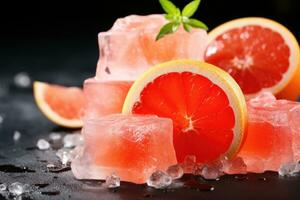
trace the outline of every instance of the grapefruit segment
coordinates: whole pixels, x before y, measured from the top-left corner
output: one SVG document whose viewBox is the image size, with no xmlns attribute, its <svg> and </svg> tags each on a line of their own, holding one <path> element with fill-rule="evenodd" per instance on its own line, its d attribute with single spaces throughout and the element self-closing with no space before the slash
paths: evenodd
<svg viewBox="0 0 300 200">
<path fill-rule="evenodd" d="M 195 155 L 198 162 L 208 162 L 217 159 L 221 156 L 233 157 L 238 151 L 245 135 L 244 131 L 246 124 L 246 107 L 244 97 L 237 83 L 225 72 L 214 66 L 207 63 L 188 60 L 180 60 L 163 63 L 150 69 L 137 80 L 130 89 L 125 101 L 123 108 L 123 113 L 128 114 L 154 114 L 163 117 L 167 117 L 173 119 L 174 133 L 174 145 L 178 162 L 182 162 L 187 155 Z"/>
<path fill-rule="evenodd" d="M 56 124 L 64 127 L 73 128 L 78 128 L 82 127 L 82 122 L 81 118 L 83 113 L 84 95 L 81 89 L 76 87 L 65 87 L 57 85 L 53 85 L 41 82 L 36 81 L 34 84 L 34 96 L 37 104 L 39 108 L 46 117 L 50 120 Z"/>
<path fill-rule="evenodd" d="M 208 41 L 208 45 L 205 52 L 205 61 L 215 65 L 227 71 L 237 82 L 247 98 L 254 96 L 258 93 L 264 91 L 268 91 L 278 95 L 281 91 L 281 97 L 287 98 L 295 100 L 300 93 L 300 84 L 295 85 L 295 80 L 300 74 L 300 55 L 299 46 L 296 39 L 288 29 L 276 22 L 268 19 L 255 17 L 251 18 L 242 18 L 228 22 L 216 28 L 209 33 Z M 284 92 L 287 88 L 288 92 Z"/>
</svg>

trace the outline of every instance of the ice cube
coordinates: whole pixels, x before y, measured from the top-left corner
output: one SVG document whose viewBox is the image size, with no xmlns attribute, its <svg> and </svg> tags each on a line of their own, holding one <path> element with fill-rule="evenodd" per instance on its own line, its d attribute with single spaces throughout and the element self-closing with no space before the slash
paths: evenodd
<svg viewBox="0 0 300 200">
<path fill-rule="evenodd" d="M 16 182 L 12 183 L 10 186 L 9 184 L 8 190 L 12 196 L 18 196 L 22 194 L 30 192 L 30 186 L 27 184 L 23 184 L 19 182 Z"/>
<path fill-rule="evenodd" d="M 175 33 L 167 36 L 158 41 L 155 41 L 156 36 L 162 26 L 168 22 L 163 15 L 149 15 L 145 16 L 131 15 L 117 20 L 109 31 L 99 33 L 98 37 L 100 53 L 100 57 L 98 62 L 97 73 L 96 77 L 100 80 L 129 80 L 133 81 L 141 74 L 152 66 L 156 64 L 171 60 L 180 59 L 188 59 L 203 60 L 203 57 L 207 36 L 206 30 L 198 29 L 193 30 L 189 33 L 185 32 L 182 27 Z"/>
<path fill-rule="evenodd" d="M 19 72 L 21 73 L 16 74 L 14 78 L 14 82 L 16 86 L 22 88 L 26 88 L 30 87 L 31 83 L 31 80 L 28 74 L 29 73 L 23 72 Z"/>
<path fill-rule="evenodd" d="M 177 163 L 175 152 L 173 145 L 173 129 L 172 120 L 149 115 L 126 115 L 117 114 L 91 120 L 85 120 L 82 132 L 85 138 L 84 145 L 84 152 L 72 161 L 72 171 L 77 179 L 104 179 L 112 173 L 117 173 L 121 180 L 137 183 L 144 183 L 155 170 L 166 170 L 168 167 Z"/>
<path fill-rule="evenodd" d="M 216 162 L 208 164 L 205 164 L 202 169 L 201 174 L 202 177 L 208 180 L 218 180 L 223 174 L 223 166 L 221 162 L 217 161 Z"/>
<path fill-rule="evenodd" d="M 182 164 L 181 163 L 184 173 L 194 173 L 197 162 L 196 164 L 196 156 L 192 155 L 187 155 L 189 156 L 186 156 Z"/>
<path fill-rule="evenodd" d="M 248 128 L 246 140 L 239 154 L 239 155 L 244 161 L 247 166 L 247 171 L 259 173 L 263 172 L 267 170 L 274 171 L 278 171 L 281 165 L 287 163 L 297 161 L 300 157 L 300 137 L 296 138 L 300 135 L 300 131 L 296 131 L 299 122 L 293 124 L 293 120 L 297 120 L 297 116 L 296 112 L 292 113 L 294 109 L 300 105 L 299 103 L 285 100 L 278 100 L 270 93 L 263 93 L 252 99 L 247 102 L 248 112 Z M 292 116 L 293 113 L 296 116 Z"/>
<path fill-rule="evenodd" d="M 241 157 L 237 157 L 231 160 L 226 159 L 222 159 L 222 161 L 221 161 L 223 165 L 223 171 L 228 174 L 246 174 L 247 172 L 247 165 L 246 165 Z"/>
<path fill-rule="evenodd" d="M 73 151 L 72 149 L 65 148 L 61 148 L 63 149 L 59 149 L 56 153 L 56 156 L 60 158 L 60 160 L 63 165 L 68 165 L 66 164 L 70 163 L 74 156 Z"/>
<path fill-rule="evenodd" d="M 94 79 L 89 79 L 85 81 L 84 86 L 85 102 L 85 106 L 84 104 L 85 110 L 84 117 L 88 119 L 93 119 L 105 116 L 111 114 L 121 113 L 124 101 L 128 92 L 130 88 L 133 83 L 132 81 L 102 81 Z"/>
<path fill-rule="evenodd" d="M 14 141 L 18 141 L 21 137 L 21 133 L 18 131 L 14 131 L 13 139 Z"/>
<path fill-rule="evenodd" d="M 120 177 L 118 177 L 116 173 L 112 173 L 112 174 L 106 177 L 105 186 L 109 188 L 115 188 L 120 187 Z"/>
<path fill-rule="evenodd" d="M 61 139 L 62 137 L 60 133 L 52 132 L 54 133 L 50 133 L 49 138 L 51 141 L 56 141 Z"/>
<path fill-rule="evenodd" d="M 79 133 L 71 133 L 73 134 L 68 134 L 64 136 L 63 141 L 65 149 L 66 148 L 73 148 L 80 145 L 83 145 L 83 138 L 81 134 Z"/>
<path fill-rule="evenodd" d="M 166 171 L 167 174 L 173 179 L 178 179 L 182 177 L 184 173 L 183 168 L 182 169 L 181 165 L 177 164 L 175 165 L 173 165 L 169 167 L 168 168 Z"/>
<path fill-rule="evenodd" d="M 0 183 L 0 193 L 7 190 L 7 184 L 6 183 L 2 183 L 1 185 Z"/>
<path fill-rule="evenodd" d="M 153 172 L 147 181 L 147 185 L 151 187 L 153 187 L 157 189 L 162 189 L 168 187 L 172 182 L 172 177 L 165 173 L 165 172 L 159 170 L 154 172 Z"/>
<path fill-rule="evenodd" d="M 48 141 L 44 139 L 39 139 L 37 143 L 37 145 L 38 149 L 42 150 L 46 150 L 50 148 L 50 145 Z"/>
<path fill-rule="evenodd" d="M 298 163 L 285 163 L 281 165 L 279 170 L 278 172 L 280 176 L 293 176 L 297 175 L 300 171 L 300 164 Z"/>
</svg>

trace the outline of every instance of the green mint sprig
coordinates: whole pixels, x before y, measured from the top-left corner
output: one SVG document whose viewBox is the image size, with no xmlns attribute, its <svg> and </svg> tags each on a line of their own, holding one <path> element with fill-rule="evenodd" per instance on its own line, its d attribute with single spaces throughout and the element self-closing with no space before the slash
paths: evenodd
<svg viewBox="0 0 300 200">
<path fill-rule="evenodd" d="M 182 11 L 178 8 L 169 0 L 159 0 L 160 3 L 164 11 L 166 12 L 165 17 L 169 22 L 170 23 L 165 24 L 160 30 L 156 38 L 156 42 L 157 41 L 162 38 L 166 35 L 171 34 L 177 31 L 181 24 L 184 28 L 187 32 L 190 32 L 191 28 L 198 28 L 206 30 L 208 30 L 208 27 L 202 22 L 196 19 L 192 18 L 190 18 L 194 15 L 198 8 L 200 4 L 201 0 L 194 0 L 192 1 L 183 8 Z"/>
</svg>

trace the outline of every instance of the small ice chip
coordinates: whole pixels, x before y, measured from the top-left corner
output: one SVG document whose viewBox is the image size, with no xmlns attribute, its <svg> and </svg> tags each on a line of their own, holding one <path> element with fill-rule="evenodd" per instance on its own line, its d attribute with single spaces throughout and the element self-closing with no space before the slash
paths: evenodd
<svg viewBox="0 0 300 200">
<path fill-rule="evenodd" d="M 73 158 L 74 157 L 73 150 L 64 148 L 61 149 L 60 149 L 56 152 L 56 156 L 59 157 L 62 164 L 65 165 L 69 164 Z"/>
<path fill-rule="evenodd" d="M 296 174 L 300 172 L 300 168 L 299 163 L 286 163 L 281 165 L 279 170 L 278 172 L 280 176 L 293 176 L 298 175 Z"/>
<path fill-rule="evenodd" d="M 187 155 L 184 160 L 182 164 L 182 166 L 184 173 L 194 173 L 195 168 L 197 163 L 196 162 L 196 156 L 192 155 Z"/>
<path fill-rule="evenodd" d="M 172 176 L 173 181 L 174 179 L 178 179 L 182 177 L 184 173 L 183 169 L 180 165 L 176 164 L 177 165 L 173 165 L 169 167 L 168 168 L 166 172 L 171 178 Z"/>
<path fill-rule="evenodd" d="M 21 137 L 21 133 L 18 131 L 14 131 L 13 139 L 14 141 L 18 141 Z"/>
<path fill-rule="evenodd" d="M 30 192 L 30 186 L 27 184 L 23 184 L 19 182 L 15 182 L 13 183 L 10 185 L 9 185 L 8 189 L 11 195 L 16 196 L 18 196 L 24 193 L 26 193 Z"/>
<path fill-rule="evenodd" d="M 65 137 L 63 139 L 64 147 L 67 148 L 72 148 L 83 144 L 83 138 L 81 134 L 77 133 L 73 134 L 69 134 L 65 135 Z"/>
<path fill-rule="evenodd" d="M 216 163 L 212 163 L 208 165 L 204 165 L 201 172 L 201 176 L 206 179 L 209 180 L 218 180 L 221 175 L 222 177 L 223 173 L 223 168 L 222 163 L 218 162 Z"/>
<path fill-rule="evenodd" d="M 16 74 L 14 78 L 14 82 L 16 86 L 22 88 L 26 88 L 30 87 L 31 83 L 31 80 L 28 74 L 29 73 L 23 72 L 19 72 L 21 73 Z"/>
<path fill-rule="evenodd" d="M 55 165 L 50 163 L 49 165 L 48 163 L 46 167 L 49 169 L 50 168 L 55 168 Z"/>
<path fill-rule="evenodd" d="M 7 185 L 5 183 L 1 183 L 3 184 L 0 184 L 0 193 L 7 190 Z"/>
<path fill-rule="evenodd" d="M 37 145 L 38 149 L 42 150 L 46 150 L 50 148 L 50 146 L 49 142 L 44 139 L 39 139 L 37 143 Z"/>
<path fill-rule="evenodd" d="M 106 177 L 105 187 L 106 186 L 108 188 L 115 188 L 120 187 L 120 178 L 114 173 L 110 174 L 112 175 Z"/>
<path fill-rule="evenodd" d="M 157 189 L 162 189 L 168 187 L 172 182 L 172 177 L 165 173 L 166 172 L 160 171 L 159 170 L 152 173 L 152 174 L 147 181 L 147 185 L 151 187 L 153 187 Z"/>
<path fill-rule="evenodd" d="M 54 132 L 50 134 L 49 137 L 50 140 L 55 141 L 60 140 L 62 137 L 60 133 L 58 133 Z"/>
</svg>

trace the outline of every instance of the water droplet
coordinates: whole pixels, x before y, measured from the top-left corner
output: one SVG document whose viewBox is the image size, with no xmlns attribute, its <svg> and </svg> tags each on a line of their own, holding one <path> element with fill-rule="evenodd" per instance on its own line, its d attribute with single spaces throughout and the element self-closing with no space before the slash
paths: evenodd
<svg viewBox="0 0 300 200">
<path fill-rule="evenodd" d="M 13 139 L 14 141 L 18 141 L 21 137 L 21 133 L 18 131 L 14 131 Z"/>
</svg>

